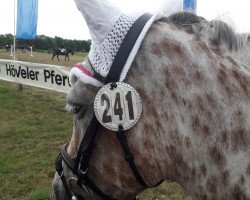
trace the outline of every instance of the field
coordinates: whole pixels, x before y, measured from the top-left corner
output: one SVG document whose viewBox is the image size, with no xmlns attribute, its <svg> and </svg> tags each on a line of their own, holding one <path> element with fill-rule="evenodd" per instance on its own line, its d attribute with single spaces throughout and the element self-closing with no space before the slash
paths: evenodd
<svg viewBox="0 0 250 200">
<path fill-rule="evenodd" d="M 23 92 L 17 90 L 16 84 L 2 81 L 0 81 L 0 175 L 0 200 L 49 200 L 51 192 L 51 184 L 54 173 L 54 160 L 62 144 L 69 140 L 71 134 L 72 124 L 71 114 L 69 114 L 64 110 L 66 94 L 64 94 L 36 88 L 28 86 L 24 86 Z M 178 184 L 169 182 L 165 182 L 156 188 L 148 190 L 140 195 L 140 200 L 192 200 L 184 192 Z M 25 53 L 17 52 L 17 59 L 24 61 L 58 65 L 65 66 L 71 66 L 76 63 L 82 61 L 86 55 L 82 53 L 77 53 L 70 57 L 71 61 L 64 61 L 64 57 L 60 57 L 62 61 L 51 61 L 51 54 L 34 52 L 32 58 L 28 52 Z M 0 50 L 0 59 L 11 59 L 9 53 L 4 50 Z"/>
<path fill-rule="evenodd" d="M 33 52 L 32 55 L 34 56 L 29 56 L 31 55 L 30 52 L 26 52 L 24 53 L 18 50 L 16 54 L 17 60 L 29 62 L 40 63 L 57 65 L 69 67 L 72 67 L 75 63 L 80 62 L 81 62 L 86 55 L 86 53 L 83 53 L 75 52 L 73 56 L 70 53 L 70 60 L 68 61 L 64 61 L 64 59 L 65 57 L 61 55 L 59 57 L 60 61 L 58 61 L 56 57 L 52 60 L 52 52 L 48 51 L 40 52 Z M 10 53 L 3 49 L 0 49 L 0 59 L 12 59 L 12 57 L 10 55 Z"/>
</svg>

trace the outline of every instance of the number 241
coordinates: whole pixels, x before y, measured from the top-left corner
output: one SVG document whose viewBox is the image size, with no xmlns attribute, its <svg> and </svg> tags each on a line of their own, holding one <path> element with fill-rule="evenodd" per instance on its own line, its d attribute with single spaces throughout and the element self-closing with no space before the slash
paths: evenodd
<svg viewBox="0 0 250 200">
<path fill-rule="evenodd" d="M 101 97 L 101 106 L 104 106 L 104 102 L 106 101 L 106 107 L 103 113 L 102 120 L 103 123 L 108 123 L 112 122 L 112 118 L 111 115 L 108 115 L 108 112 L 110 108 L 110 100 L 107 94 L 103 93 Z M 120 121 L 123 120 L 123 109 L 121 105 L 121 99 L 119 91 L 115 96 L 115 100 L 113 110 L 114 108 L 114 114 L 118 116 Z M 126 95 L 125 94 L 125 98 L 127 102 L 128 107 L 129 119 L 132 120 L 134 119 L 134 112 L 133 108 L 132 95 L 131 91 L 128 91 Z"/>
</svg>

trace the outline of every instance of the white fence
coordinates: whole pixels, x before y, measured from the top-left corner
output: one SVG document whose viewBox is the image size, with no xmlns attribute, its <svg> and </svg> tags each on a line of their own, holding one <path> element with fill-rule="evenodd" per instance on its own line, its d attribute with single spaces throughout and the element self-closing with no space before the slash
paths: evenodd
<svg viewBox="0 0 250 200">
<path fill-rule="evenodd" d="M 65 93 L 68 93 L 70 89 L 69 75 L 71 68 L 53 65 L 26 62 L 0 59 L 0 79 L 26 85 L 29 85 L 48 89 Z"/>
</svg>

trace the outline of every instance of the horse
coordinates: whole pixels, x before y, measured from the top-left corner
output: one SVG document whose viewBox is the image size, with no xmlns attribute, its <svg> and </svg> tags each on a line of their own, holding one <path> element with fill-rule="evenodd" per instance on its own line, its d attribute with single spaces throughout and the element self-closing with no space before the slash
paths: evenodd
<svg viewBox="0 0 250 200">
<path fill-rule="evenodd" d="M 124 133 L 135 163 L 140 174 L 147 186 L 142 186 L 137 180 L 123 157 L 123 151 L 115 133 L 102 126 L 98 127 L 88 167 L 87 174 L 103 193 L 110 195 L 110 199 L 129 200 L 133 199 L 142 191 L 148 187 L 153 187 L 165 180 L 175 181 L 181 185 L 193 200 L 250 200 L 250 194 L 250 63 L 249 54 L 244 57 L 240 57 L 247 47 L 239 45 L 237 34 L 223 22 L 211 22 L 197 16 L 184 13 L 177 13 L 166 18 L 162 18 L 154 22 L 146 35 L 127 75 L 125 82 L 133 86 L 141 97 L 142 105 L 142 113 L 138 123 Z M 72 135 L 65 149 L 73 161 L 77 156 L 80 145 L 93 115 L 95 97 L 100 88 L 89 84 L 85 84 L 76 77 L 72 77 L 72 87 L 67 97 L 66 109 L 73 114 L 73 124 Z M 87 200 L 99 200 L 104 199 L 83 183 L 82 188 L 76 184 L 76 177 L 64 161 L 62 167 L 65 182 L 73 193 Z M 63 200 L 69 199 L 60 176 L 56 172 L 53 182 L 53 198 Z M 188 19 L 188 24 L 182 21 Z"/>
<path fill-rule="evenodd" d="M 58 48 L 57 48 L 53 50 L 53 54 L 52 59 L 52 61 L 55 56 L 56 56 L 59 62 L 59 55 L 65 55 L 65 62 L 67 57 L 69 62 L 69 54 L 71 53 L 72 56 L 74 53 L 72 49 L 71 48 L 67 48 L 63 50 L 62 50 Z"/>
<path fill-rule="evenodd" d="M 31 52 L 31 51 L 36 52 L 36 50 L 34 46 L 35 45 L 28 46 L 30 45 L 19 45 L 18 48 L 19 50 L 20 48 L 21 52 L 26 53 L 26 51 Z"/>
<path fill-rule="evenodd" d="M 4 45 L 4 48 L 7 50 L 5 51 L 10 51 L 11 47 L 11 44 L 8 44 Z"/>
</svg>

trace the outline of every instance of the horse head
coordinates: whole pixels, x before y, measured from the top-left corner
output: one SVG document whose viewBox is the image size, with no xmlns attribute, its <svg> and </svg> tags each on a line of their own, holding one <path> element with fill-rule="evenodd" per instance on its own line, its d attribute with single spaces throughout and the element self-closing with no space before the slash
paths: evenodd
<svg viewBox="0 0 250 200">
<path fill-rule="evenodd" d="M 98 89 L 91 85 L 84 84 L 76 77 L 72 77 L 72 87 L 71 91 L 68 95 L 67 100 L 67 104 L 65 109 L 69 112 L 73 113 L 74 125 L 72 138 L 70 143 L 68 143 L 68 149 L 71 149 L 71 156 L 76 157 L 80 142 L 85 132 L 89 122 L 90 122 L 90 118 L 87 116 L 91 116 L 93 113 L 93 107 L 92 107 L 95 94 L 96 94 L 97 90 Z M 58 175 L 56 175 L 53 183 L 54 195 L 55 199 L 65 199 L 69 198 L 65 194 L 64 186 L 61 183 L 60 179 Z M 64 170 L 65 176 L 73 177 L 71 170 Z M 79 189 L 81 197 L 87 195 Z M 70 187 L 75 188 L 76 187 L 75 183 L 69 183 L 74 185 Z"/>
<path fill-rule="evenodd" d="M 72 88 L 68 96 L 66 110 L 73 112 L 73 129 L 71 139 L 64 147 L 58 159 L 60 173 L 56 173 L 53 185 L 55 199 L 68 199 L 72 196 L 92 200 L 112 199 L 127 200 L 134 199 L 139 192 L 148 187 L 153 187 L 165 180 L 177 181 L 194 199 L 250 199 L 250 162 L 249 158 L 250 150 L 250 108 L 249 104 L 250 94 L 250 71 L 248 66 L 239 62 L 236 50 L 243 48 L 239 44 L 237 35 L 225 24 L 216 22 L 211 23 L 203 18 L 192 16 L 190 27 L 182 27 L 183 12 L 179 16 L 164 18 L 154 22 L 145 37 L 125 79 L 125 81 L 134 87 L 141 97 L 142 105 L 142 113 L 138 122 L 124 133 L 126 146 L 130 154 L 123 159 L 124 147 L 121 143 L 118 134 L 100 125 L 96 128 L 93 124 L 94 108 L 94 99 L 100 89 L 100 85 L 93 86 L 89 83 L 84 83 L 79 76 L 71 75 Z M 93 126 L 96 131 L 96 136 L 91 146 L 91 153 L 87 157 L 87 169 L 79 172 L 73 165 L 78 162 L 78 156 L 82 157 L 82 149 L 82 141 L 89 143 L 89 139 L 83 140 Z M 135 168 L 126 161 L 132 158 Z M 142 184 L 138 177 L 138 173 L 144 183 Z M 91 61 L 86 57 L 86 63 Z"/>
</svg>

